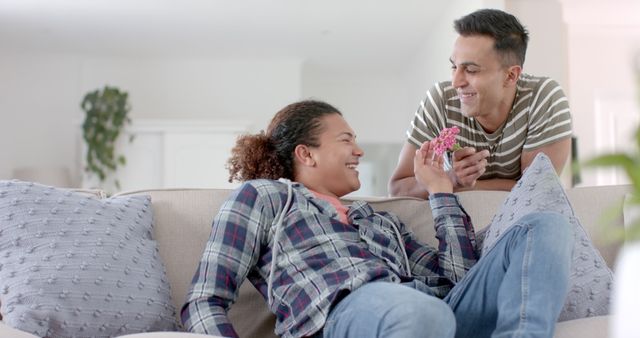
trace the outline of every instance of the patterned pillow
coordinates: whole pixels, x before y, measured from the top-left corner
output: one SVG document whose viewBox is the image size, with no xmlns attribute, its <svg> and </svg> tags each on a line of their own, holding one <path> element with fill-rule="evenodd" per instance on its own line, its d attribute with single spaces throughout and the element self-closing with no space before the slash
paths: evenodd
<svg viewBox="0 0 640 338">
<path fill-rule="evenodd" d="M 539 211 L 554 211 L 566 216 L 569 222 L 574 227 L 575 237 L 570 279 L 570 289 L 559 319 L 561 321 L 600 315 L 605 315 L 609 313 L 610 292 L 612 284 L 612 273 L 597 249 L 593 245 L 588 235 L 576 217 L 571 205 L 559 181 L 551 162 L 547 156 L 540 152 L 507 197 L 488 228 L 483 245 L 483 252 L 489 250 L 514 221 L 529 213 Z"/>
<path fill-rule="evenodd" d="M 98 199 L 93 196 L 22 181 L 0 181 L 0 310 L 5 324 L 39 336 L 56 337 L 87 336 L 113 336 L 146 331 L 172 330 L 176 329 L 175 312 L 170 299 L 170 292 L 163 265 L 160 261 L 156 242 L 151 238 L 152 218 L 149 196 L 133 196 Z"/>
</svg>

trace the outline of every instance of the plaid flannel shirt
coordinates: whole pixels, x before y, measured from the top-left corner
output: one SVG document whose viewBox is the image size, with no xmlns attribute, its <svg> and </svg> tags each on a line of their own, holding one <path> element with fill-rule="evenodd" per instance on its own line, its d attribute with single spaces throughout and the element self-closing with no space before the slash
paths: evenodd
<svg viewBox="0 0 640 338">
<path fill-rule="evenodd" d="M 354 202 L 348 210 L 349 225 L 340 222 L 335 208 L 329 203 L 316 197 L 301 184 L 293 182 L 292 202 L 285 215 L 279 240 L 275 268 L 271 271 L 272 250 L 274 243 L 274 219 L 287 200 L 287 183 L 273 180 L 254 180 L 243 183 L 223 204 L 213 223 L 212 230 L 181 314 L 183 323 L 188 331 L 232 337 L 238 337 L 226 315 L 229 307 L 236 299 L 240 285 L 247 277 L 267 301 L 269 273 L 274 273 L 272 288 L 273 302 L 267 305 L 277 318 L 275 333 L 285 337 L 302 337 L 311 335 L 322 328 L 332 304 L 350 291 L 372 281 L 399 283 L 419 279 L 427 285 L 435 296 L 444 297 L 475 263 L 478 258 L 473 227 L 469 217 L 459 205 L 457 198 L 454 194 L 434 194 L 429 201 L 434 215 L 436 235 L 439 245 L 437 250 L 416 240 L 414 236 L 395 215 L 383 212 L 375 213 L 367 202 Z M 389 221 L 393 222 L 402 238 L 400 242 Z M 407 253 L 410 267 L 406 267 L 403 249 Z"/>
</svg>

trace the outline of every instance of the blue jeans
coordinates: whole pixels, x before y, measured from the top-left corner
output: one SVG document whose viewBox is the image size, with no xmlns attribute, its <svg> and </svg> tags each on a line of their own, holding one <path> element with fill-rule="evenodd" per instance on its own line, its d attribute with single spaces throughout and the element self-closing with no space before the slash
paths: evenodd
<svg viewBox="0 0 640 338">
<path fill-rule="evenodd" d="M 421 282 L 399 284 L 380 282 L 369 283 L 354 291 L 337 304 L 330 313 L 322 334 L 323 338 L 362 337 L 427 337 L 431 338 L 470 337 L 510 337 L 552 337 L 557 318 L 561 310 L 567 293 L 570 263 L 573 245 L 573 230 L 564 217 L 554 213 L 536 213 L 523 217 L 489 250 L 443 300 L 433 297 Z"/>
<path fill-rule="evenodd" d="M 323 337 L 350 337 L 357 338 L 380 337 L 398 338 L 417 337 L 425 337 L 442 338 L 453 337 L 455 330 L 455 319 L 453 313 L 449 307 L 443 300 L 406 285 L 387 282 L 372 282 L 362 286 L 351 293 L 341 301 L 331 310 L 323 331 Z"/>
</svg>

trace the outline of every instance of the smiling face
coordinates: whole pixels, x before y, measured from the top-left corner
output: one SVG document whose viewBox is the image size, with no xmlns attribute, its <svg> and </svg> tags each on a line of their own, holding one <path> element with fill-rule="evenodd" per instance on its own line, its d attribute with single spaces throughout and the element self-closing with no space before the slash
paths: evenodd
<svg viewBox="0 0 640 338">
<path fill-rule="evenodd" d="M 320 193 L 336 197 L 340 197 L 359 189 L 360 185 L 357 168 L 360 159 L 364 154 L 363 150 L 357 145 L 355 133 L 341 115 L 336 114 L 324 115 L 320 120 L 322 125 L 320 133 L 317 138 L 319 143 L 318 147 L 299 145 L 296 149 L 296 155 L 298 159 L 296 180 L 302 183 L 309 188 Z"/>
<path fill-rule="evenodd" d="M 503 65 L 501 56 L 495 51 L 493 38 L 480 35 L 473 35 L 469 36 L 459 36 L 455 42 L 452 55 L 450 60 L 452 65 L 452 83 L 460 98 L 462 112 L 465 116 L 477 118 L 484 127 L 483 121 L 488 122 L 490 129 L 495 122 L 499 126 L 510 110 L 515 94 L 515 84 L 520 72 L 520 66 L 507 66 Z"/>
</svg>

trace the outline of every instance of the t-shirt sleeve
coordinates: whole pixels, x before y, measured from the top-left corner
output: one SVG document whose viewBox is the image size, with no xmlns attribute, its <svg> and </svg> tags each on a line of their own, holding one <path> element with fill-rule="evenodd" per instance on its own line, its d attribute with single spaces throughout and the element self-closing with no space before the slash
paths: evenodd
<svg viewBox="0 0 640 338">
<path fill-rule="evenodd" d="M 568 100 L 559 84 L 555 81 L 551 79 L 545 79 L 535 93 L 531 107 L 529 128 L 523 149 L 525 151 L 529 151 L 555 142 L 568 137 L 572 136 L 572 122 Z"/>
<path fill-rule="evenodd" d="M 426 141 L 434 139 L 442 128 L 446 127 L 445 122 L 445 112 L 444 87 L 443 83 L 437 83 L 428 90 L 425 98 L 420 103 L 415 113 L 409 129 L 407 131 L 407 141 L 418 148 Z"/>
</svg>

